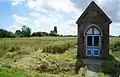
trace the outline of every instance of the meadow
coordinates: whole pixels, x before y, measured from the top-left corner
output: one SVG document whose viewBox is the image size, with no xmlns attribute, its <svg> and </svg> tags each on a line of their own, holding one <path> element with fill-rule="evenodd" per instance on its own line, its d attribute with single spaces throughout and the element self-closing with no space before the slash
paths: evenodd
<svg viewBox="0 0 120 77">
<path fill-rule="evenodd" d="M 74 72 L 77 50 L 76 45 L 77 42 L 76 37 L 33 37 L 29 38 L 1 38 L 0 41 L 0 77 L 85 77 L 86 70 L 86 66 L 84 67 L 80 70 L 78 75 L 77 76 Z M 120 63 L 120 52 L 114 52 L 116 53 L 111 53 Z M 117 38 L 114 37 L 110 38 L 110 44 L 114 43 L 116 41 L 120 41 L 120 38 Z M 105 74 L 101 73 L 100 72 L 99 77 L 110 77 L 107 75 L 103 75 Z M 116 55 L 117 53 L 117 57 Z"/>
</svg>

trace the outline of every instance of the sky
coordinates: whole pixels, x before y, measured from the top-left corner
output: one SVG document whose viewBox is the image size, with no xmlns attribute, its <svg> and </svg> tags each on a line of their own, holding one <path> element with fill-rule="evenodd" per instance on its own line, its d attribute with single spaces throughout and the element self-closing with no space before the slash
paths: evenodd
<svg viewBox="0 0 120 77">
<path fill-rule="evenodd" d="M 77 27 L 76 22 L 79 17 L 90 3 L 93 0 L 0 0 L 0 28 L 6 29 L 6 30 L 14 32 L 17 30 L 20 30 L 23 25 L 25 25 L 31 28 L 33 33 L 34 32 L 41 31 L 48 32 L 52 30 L 53 30 L 54 26 L 57 26 L 59 35 L 60 34 L 67 35 L 76 35 L 77 33 Z M 112 21 L 113 22 L 110 26 L 110 35 L 112 35 L 116 36 L 120 35 L 120 0 L 94 0 L 98 5 L 108 16 Z"/>
</svg>

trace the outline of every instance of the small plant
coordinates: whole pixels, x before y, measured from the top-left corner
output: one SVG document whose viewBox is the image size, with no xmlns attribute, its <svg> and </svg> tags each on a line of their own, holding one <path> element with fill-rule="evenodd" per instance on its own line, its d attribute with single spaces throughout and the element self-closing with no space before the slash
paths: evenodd
<svg viewBox="0 0 120 77">
<path fill-rule="evenodd" d="M 120 51 L 120 41 L 117 41 L 115 42 L 110 45 L 110 50 L 111 48 L 112 52 L 115 52 Z"/>
</svg>

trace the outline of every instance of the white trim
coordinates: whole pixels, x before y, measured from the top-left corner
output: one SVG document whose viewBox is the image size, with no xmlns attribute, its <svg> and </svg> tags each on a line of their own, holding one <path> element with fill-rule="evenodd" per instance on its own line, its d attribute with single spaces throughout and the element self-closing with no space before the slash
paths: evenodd
<svg viewBox="0 0 120 77">
<path fill-rule="evenodd" d="M 85 41 L 85 43 L 86 55 L 87 56 L 100 56 L 101 43 L 101 39 L 100 35 L 86 35 L 85 38 L 86 43 Z M 93 46 L 94 44 L 94 36 L 98 36 L 99 38 L 99 46 Z M 92 41 L 93 39 L 92 43 L 92 46 L 87 46 L 88 40 L 87 41 L 88 36 L 92 36 Z M 94 55 L 94 50 L 98 50 L 98 55 Z M 91 52 L 93 54 L 89 55 L 87 54 L 88 50 L 91 50 Z M 97 48 L 98 47 L 100 49 L 93 49 L 96 47 Z M 87 47 L 92 47 L 90 49 Z"/>
<path fill-rule="evenodd" d="M 102 32 L 100 28 L 96 25 L 94 24 L 89 25 L 87 28 L 86 28 L 84 32 L 84 36 L 85 40 L 84 41 L 84 45 L 85 47 L 84 48 L 86 49 L 86 56 L 100 56 L 101 44 L 101 40 Z M 101 33 L 99 34 L 92 34 L 94 33 L 90 34 L 86 34 L 87 31 L 91 28 L 94 27 Z M 94 36 L 98 36 L 99 38 L 99 46 L 94 46 Z M 87 46 L 88 40 L 88 36 L 92 36 L 92 46 Z M 94 50 L 98 50 L 98 55 L 94 55 Z M 92 54 L 91 55 L 87 54 L 88 53 L 88 49 L 89 51 L 90 49 Z M 90 48 L 89 49 L 89 47 L 90 47 Z M 97 48 L 99 49 L 96 49 Z"/>
<path fill-rule="evenodd" d="M 94 27 L 98 28 L 98 32 L 99 30 L 101 35 L 99 36 L 103 36 L 103 34 L 101 30 L 97 25 L 93 24 L 89 25 L 84 31 L 84 37 L 87 31 L 90 27 Z"/>
</svg>

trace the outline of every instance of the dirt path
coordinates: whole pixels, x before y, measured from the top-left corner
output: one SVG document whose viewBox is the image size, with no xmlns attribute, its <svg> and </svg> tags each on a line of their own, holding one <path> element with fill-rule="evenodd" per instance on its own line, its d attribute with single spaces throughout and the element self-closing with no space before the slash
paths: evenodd
<svg viewBox="0 0 120 77">
<path fill-rule="evenodd" d="M 99 70 L 98 70 L 101 63 L 101 60 L 93 59 L 83 59 L 84 64 L 88 65 L 87 66 L 87 68 L 86 77 L 97 77 L 97 74 Z"/>
</svg>

